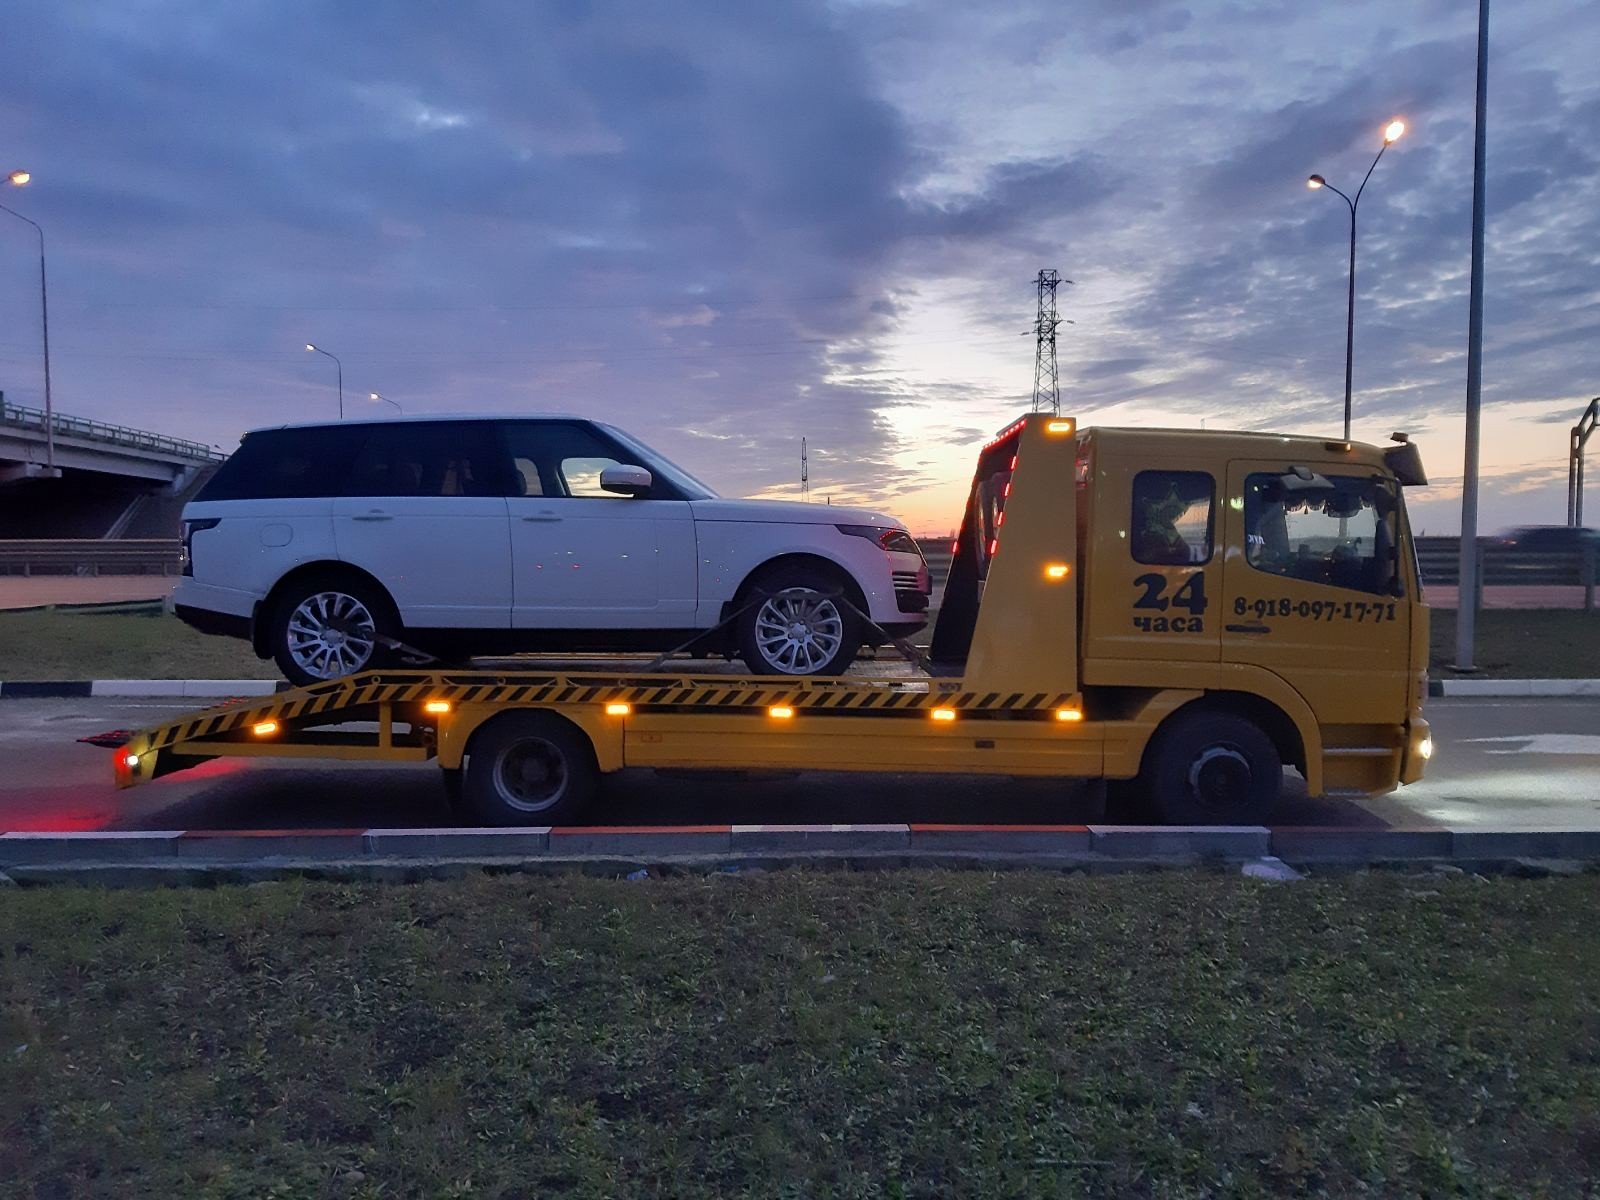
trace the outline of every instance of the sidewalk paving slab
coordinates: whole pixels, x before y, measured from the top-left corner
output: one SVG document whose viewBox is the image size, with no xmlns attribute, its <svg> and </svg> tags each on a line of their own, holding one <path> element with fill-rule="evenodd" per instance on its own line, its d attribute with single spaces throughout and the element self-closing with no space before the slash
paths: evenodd
<svg viewBox="0 0 1600 1200">
<path fill-rule="evenodd" d="M 1093 838 L 1088 825 L 996 825 L 910 824 L 910 847 L 916 851 L 1081 854 L 1092 853 Z"/>
<path fill-rule="evenodd" d="M 662 827 L 636 826 L 602 827 L 556 827 L 550 830 L 549 852 L 554 855 L 614 855 L 628 857 L 693 854 L 726 854 L 733 850 L 732 825 Z"/>
<path fill-rule="evenodd" d="M 1091 824 L 1088 828 L 1092 836 L 1092 848 L 1096 853 L 1119 857 L 1155 857 L 1184 856 L 1204 858 L 1258 858 L 1269 854 L 1270 833 L 1265 827 L 1233 826 L 1136 826 Z"/>
<path fill-rule="evenodd" d="M 1600 830 L 1477 830 L 1456 830 L 1453 835 L 1453 857 L 1459 860 L 1501 860 L 1513 858 L 1557 859 L 1586 859 L 1600 857 Z"/>
<path fill-rule="evenodd" d="M 0 866 L 50 865 L 91 861 L 127 863 L 172 858 L 176 853 L 176 842 L 184 836 L 182 831 L 100 831 L 45 832 L 13 832 L 0 834 Z"/>
<path fill-rule="evenodd" d="M 183 832 L 174 843 L 178 859 L 234 862 L 259 860 L 264 858 L 303 861 L 339 861 L 361 859 L 366 855 L 366 829 L 291 830 L 192 830 Z"/>
<path fill-rule="evenodd" d="M 910 845 L 910 827 L 905 824 L 817 825 L 768 825 L 731 825 L 731 847 L 734 853 L 782 852 L 804 850 L 868 851 L 909 849 Z"/>
<path fill-rule="evenodd" d="M 486 828 L 375 828 L 366 830 L 363 841 L 367 854 L 374 857 L 492 858 L 543 855 L 548 850 L 550 827 L 518 827 Z"/>
</svg>

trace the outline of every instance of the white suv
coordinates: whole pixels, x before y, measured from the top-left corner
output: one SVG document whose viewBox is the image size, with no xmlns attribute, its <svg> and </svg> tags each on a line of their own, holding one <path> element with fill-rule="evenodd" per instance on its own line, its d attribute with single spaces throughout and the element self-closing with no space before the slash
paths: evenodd
<svg viewBox="0 0 1600 1200">
<path fill-rule="evenodd" d="M 670 649 L 697 638 L 696 653 L 737 653 L 754 672 L 801 675 L 842 673 L 861 645 L 907 634 L 923 626 L 931 584 L 920 549 L 899 522 L 874 512 L 800 503 L 725 499 L 619 429 L 574 416 L 487 418 L 450 417 L 286 426 L 253 431 L 184 511 L 184 572 L 175 596 L 177 615 L 199 630 L 245 638 L 299 684 L 395 662 L 394 641 L 443 658 L 537 650 L 584 652 Z"/>
</svg>

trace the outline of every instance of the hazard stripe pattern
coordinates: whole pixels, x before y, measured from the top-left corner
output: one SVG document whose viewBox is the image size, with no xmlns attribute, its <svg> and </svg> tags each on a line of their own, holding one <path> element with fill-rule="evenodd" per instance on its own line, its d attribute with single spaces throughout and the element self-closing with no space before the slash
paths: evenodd
<svg viewBox="0 0 1600 1200">
<path fill-rule="evenodd" d="M 147 747 L 158 750 L 178 743 L 225 735 L 267 721 L 303 724 L 325 724 L 337 721 L 341 712 L 384 704 L 399 705 L 429 701 L 535 706 L 618 703 L 653 709 L 679 711 L 756 708 L 778 705 L 825 711 L 908 710 L 944 707 L 990 713 L 1052 710 L 1074 700 L 1072 694 L 1011 694 L 962 692 L 956 680 L 903 681 L 824 677 L 747 679 L 546 674 L 500 674 L 489 680 L 445 672 L 369 672 L 284 692 L 256 701 L 234 701 L 141 731 Z"/>
</svg>

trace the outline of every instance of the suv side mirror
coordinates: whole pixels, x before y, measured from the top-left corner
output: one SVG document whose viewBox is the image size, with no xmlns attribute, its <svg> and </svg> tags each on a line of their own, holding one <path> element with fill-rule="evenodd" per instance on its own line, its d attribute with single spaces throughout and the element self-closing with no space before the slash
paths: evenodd
<svg viewBox="0 0 1600 1200">
<path fill-rule="evenodd" d="M 653 478 L 650 471 L 642 467 L 634 465 L 618 465 L 604 468 L 600 474 L 599 483 L 602 490 L 630 497 L 645 495 L 653 485 Z"/>
</svg>

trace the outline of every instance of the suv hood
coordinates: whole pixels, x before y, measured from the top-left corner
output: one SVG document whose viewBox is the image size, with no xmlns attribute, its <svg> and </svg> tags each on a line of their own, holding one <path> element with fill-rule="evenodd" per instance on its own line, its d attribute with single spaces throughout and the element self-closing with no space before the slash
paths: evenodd
<svg viewBox="0 0 1600 1200">
<path fill-rule="evenodd" d="M 867 510 L 801 502 L 766 500 L 716 498 L 689 502 L 696 521 L 729 521 L 827 525 L 848 524 L 873 525 L 888 528 L 904 528 L 903 523 L 888 515 Z"/>
</svg>

